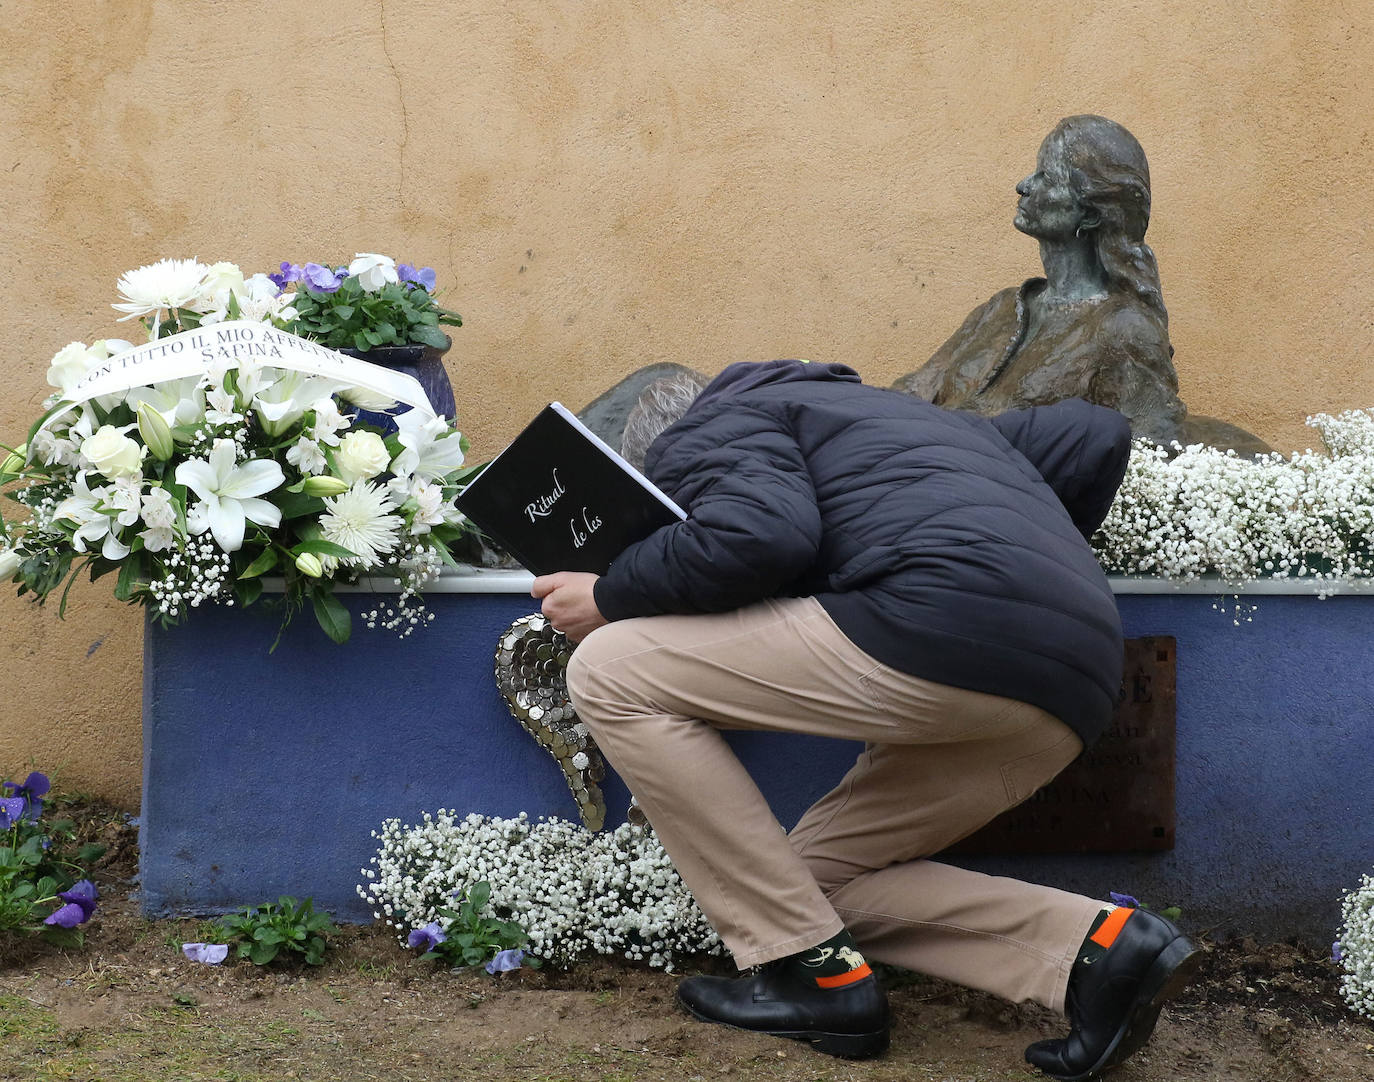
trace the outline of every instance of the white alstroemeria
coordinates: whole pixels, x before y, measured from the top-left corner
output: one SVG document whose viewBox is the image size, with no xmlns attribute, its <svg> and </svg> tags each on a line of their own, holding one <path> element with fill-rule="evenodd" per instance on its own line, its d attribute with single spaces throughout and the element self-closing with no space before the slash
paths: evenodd
<svg viewBox="0 0 1374 1082">
<path fill-rule="evenodd" d="M 178 465 L 175 480 L 195 492 L 201 501 L 188 511 L 188 528 L 197 535 L 209 530 L 225 553 L 237 551 L 242 545 L 247 521 L 269 528 L 275 528 L 281 522 L 281 510 L 269 501 L 258 498 L 283 484 L 285 477 L 280 465 L 274 461 L 262 459 L 236 464 L 236 448 L 233 440 L 217 439 L 207 459 L 192 459 Z"/>
<path fill-rule="evenodd" d="M 295 298 L 295 292 L 281 293 L 275 283 L 266 274 L 258 273 L 247 279 L 243 290 L 238 296 L 241 319 L 260 322 L 277 321 L 285 323 L 294 319 L 298 313 L 291 305 Z"/>
<path fill-rule="evenodd" d="M 165 488 L 154 487 L 141 497 L 141 517 L 146 526 L 153 529 L 171 528 L 177 521 L 176 505 L 170 493 Z"/>
<path fill-rule="evenodd" d="M 428 479 L 440 478 L 459 468 L 464 462 L 461 433 L 449 432 L 447 421 L 442 416 L 426 420 L 415 409 L 397 416 L 397 437 L 403 448 L 392 464 L 393 472 L 400 476 L 416 475 Z"/>
<path fill-rule="evenodd" d="M 315 475 L 323 473 L 329 466 L 320 444 L 302 435 L 293 446 L 286 451 L 287 462 L 295 466 L 303 475 Z"/>
<path fill-rule="evenodd" d="M 341 413 L 332 397 L 325 396 L 313 403 L 309 408 L 314 411 L 315 419 L 312 428 L 313 438 L 319 443 L 334 446 L 339 444 L 341 437 L 338 433 L 348 429 L 351 424 L 350 418 Z"/>
<path fill-rule="evenodd" d="M 387 256 L 374 253 L 356 253 L 355 257 L 348 267 L 349 275 L 358 279 L 360 285 L 366 292 L 375 292 L 381 289 L 384 285 L 398 282 L 399 278 L 394 260 Z"/>
<path fill-rule="evenodd" d="M 70 426 L 45 428 L 36 433 L 29 446 L 29 457 L 31 462 L 42 462 L 46 467 L 59 466 L 76 469 L 80 461 L 80 448 L 83 442 L 91 436 L 96 426 L 94 412 L 83 408 Z"/>
<path fill-rule="evenodd" d="M 115 309 L 124 313 L 120 321 L 153 315 L 156 324 L 161 321 L 165 312 L 189 306 L 198 296 L 208 268 L 196 260 L 164 260 L 127 272 L 120 278 L 117 287 L 124 301 L 113 305 Z"/>
<path fill-rule="evenodd" d="M 139 532 L 139 537 L 143 540 L 145 549 L 151 552 L 167 551 L 176 548 L 179 538 L 176 530 L 170 527 L 151 527 Z"/>
<path fill-rule="evenodd" d="M 420 535 L 429 532 L 435 526 L 442 525 L 448 516 L 446 512 L 452 509 L 445 505 L 442 487 L 417 476 L 410 485 L 409 500 L 414 501 L 414 511 L 410 531 L 412 535 Z"/>
<path fill-rule="evenodd" d="M 206 390 L 205 397 L 207 406 L 204 417 L 211 425 L 224 425 L 242 421 L 244 416 L 236 411 L 236 396 L 219 385 L 212 385 Z"/>
<path fill-rule="evenodd" d="M 105 506 L 116 512 L 115 519 L 120 526 L 132 526 L 139 520 L 142 506 L 142 491 L 143 479 L 140 473 L 135 475 L 118 477 L 99 491 Z"/>
<path fill-rule="evenodd" d="M 53 519 L 71 522 L 76 528 L 72 537 L 72 546 L 75 551 L 85 553 L 90 545 L 101 542 L 101 555 L 112 561 L 121 560 L 130 553 L 130 547 L 122 542 L 118 535 L 120 526 L 127 525 L 101 508 L 109 491 L 103 487 L 92 491 L 87 484 L 85 471 L 79 471 L 74 477 L 71 494 L 58 505 L 53 513 Z"/>
</svg>

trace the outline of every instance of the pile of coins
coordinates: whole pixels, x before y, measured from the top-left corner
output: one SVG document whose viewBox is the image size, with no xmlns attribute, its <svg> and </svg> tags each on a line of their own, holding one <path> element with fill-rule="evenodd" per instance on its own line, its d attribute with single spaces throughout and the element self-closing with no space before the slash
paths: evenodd
<svg viewBox="0 0 1374 1082">
<path fill-rule="evenodd" d="M 585 827 L 595 832 L 603 827 L 606 814 L 604 799 L 598 784 L 605 776 L 605 762 L 585 725 L 580 722 L 567 693 L 566 666 L 573 650 L 572 644 L 539 613 L 517 619 L 501 636 L 495 658 L 495 676 L 500 690 L 515 720 L 551 753 L 563 771 Z"/>
</svg>

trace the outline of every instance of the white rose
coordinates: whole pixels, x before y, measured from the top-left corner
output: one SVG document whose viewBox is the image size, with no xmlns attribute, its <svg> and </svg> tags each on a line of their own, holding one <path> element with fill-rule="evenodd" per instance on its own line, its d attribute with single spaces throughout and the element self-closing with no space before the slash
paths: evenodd
<svg viewBox="0 0 1374 1082">
<path fill-rule="evenodd" d="M 81 453 L 99 473 L 110 479 L 129 476 L 140 471 L 143 449 L 135 440 L 129 438 L 114 426 L 104 425 L 81 444 Z"/>
<path fill-rule="evenodd" d="M 348 268 L 349 275 L 358 279 L 361 286 L 367 292 L 379 291 L 386 283 L 398 283 L 399 279 L 394 260 L 389 257 L 374 253 L 357 253 Z"/>
<path fill-rule="evenodd" d="M 385 470 L 390 463 L 390 456 L 381 437 L 372 432 L 358 431 L 348 433 L 341 441 L 334 456 L 339 476 L 351 485 L 356 481 L 370 479 Z"/>
<path fill-rule="evenodd" d="M 94 347 L 89 348 L 82 342 L 72 342 L 57 353 L 53 358 L 47 373 L 47 380 L 50 385 L 66 393 L 78 383 L 96 363 L 106 358 L 105 350 Z"/>
<path fill-rule="evenodd" d="M 245 279 L 239 267 L 230 262 L 218 262 L 209 267 L 201 284 L 199 293 L 190 306 L 196 310 L 209 313 L 219 311 L 227 307 L 230 293 L 240 293 L 244 290 Z"/>
<path fill-rule="evenodd" d="M 21 560 L 18 554 L 12 550 L 2 550 L 0 554 L 0 580 L 8 580 L 14 575 L 20 566 Z"/>
</svg>

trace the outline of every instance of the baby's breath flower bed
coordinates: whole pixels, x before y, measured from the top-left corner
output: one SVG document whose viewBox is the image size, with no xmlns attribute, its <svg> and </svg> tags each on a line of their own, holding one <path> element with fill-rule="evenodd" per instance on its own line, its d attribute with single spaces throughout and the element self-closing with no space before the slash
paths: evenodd
<svg viewBox="0 0 1374 1082">
<path fill-rule="evenodd" d="M 532 821 L 524 814 L 510 820 L 442 810 L 410 828 L 393 818 L 374 834 L 382 843 L 357 892 L 374 908 L 374 916 L 399 930 L 402 944 L 412 931 L 436 921 L 447 927 L 439 911 L 474 883 L 487 882 L 491 885 L 490 904 L 498 917 L 518 923 L 529 936 L 529 953 L 564 968 L 602 954 L 668 969 L 678 956 L 720 952 L 720 943 L 652 832 L 627 823 L 607 832 L 592 832 L 579 824 L 559 819 Z"/>
<path fill-rule="evenodd" d="M 1323 584 L 1374 578 L 1374 411 L 1358 409 L 1335 416 L 1320 414 L 1308 419 L 1328 451 L 1248 458 L 1202 446 L 1168 450 L 1137 440 L 1118 497 L 1092 543 L 1108 574 L 1156 576 L 1182 583 L 1210 574 L 1237 585 L 1258 579 L 1295 578 Z"/>
</svg>

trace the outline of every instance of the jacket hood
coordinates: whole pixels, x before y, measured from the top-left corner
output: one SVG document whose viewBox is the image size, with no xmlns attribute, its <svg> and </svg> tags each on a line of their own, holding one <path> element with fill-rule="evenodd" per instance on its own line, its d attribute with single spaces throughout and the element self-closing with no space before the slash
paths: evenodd
<svg viewBox="0 0 1374 1082">
<path fill-rule="evenodd" d="M 728 366 L 709 383 L 696 402 L 704 402 L 766 386 L 811 381 L 821 381 L 859 383 L 861 379 L 857 372 L 845 365 L 834 363 L 818 363 L 799 360 L 776 360 L 764 362 L 737 362 Z"/>
</svg>

